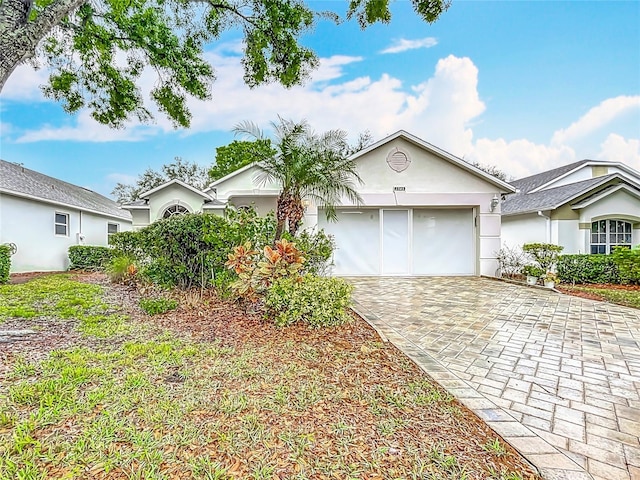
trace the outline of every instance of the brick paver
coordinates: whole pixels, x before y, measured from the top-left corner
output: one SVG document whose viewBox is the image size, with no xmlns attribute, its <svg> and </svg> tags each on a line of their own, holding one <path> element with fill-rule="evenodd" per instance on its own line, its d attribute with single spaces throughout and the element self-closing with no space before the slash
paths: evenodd
<svg viewBox="0 0 640 480">
<path fill-rule="evenodd" d="M 433 277 L 421 278 L 349 278 L 355 286 L 356 309 L 385 336 L 412 358 L 437 381 L 474 411 L 536 466 L 546 478 L 626 480 L 640 479 L 640 310 L 563 295 L 555 292 L 476 277 Z"/>
</svg>

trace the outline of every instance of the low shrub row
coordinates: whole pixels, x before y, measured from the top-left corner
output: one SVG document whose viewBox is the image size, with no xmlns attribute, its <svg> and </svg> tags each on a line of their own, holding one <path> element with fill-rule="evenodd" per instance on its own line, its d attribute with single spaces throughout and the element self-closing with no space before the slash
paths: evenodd
<svg viewBox="0 0 640 480">
<path fill-rule="evenodd" d="M 612 256 L 608 255 L 601 255 L 576 254 L 572 255 L 563 255 L 559 257 L 557 268 L 558 275 L 562 282 L 575 284 L 590 283 L 619 283 L 620 280 L 616 264 Z"/>
<path fill-rule="evenodd" d="M 587 283 L 640 284 L 640 245 L 632 249 L 620 247 L 616 248 L 611 255 L 590 255 L 586 254 L 576 255 L 564 255 L 559 258 L 557 267 L 558 275 L 563 282 L 575 284 Z"/>
<path fill-rule="evenodd" d="M 100 246 L 95 246 L 75 245 L 70 247 L 69 248 L 68 253 L 70 261 L 70 269 L 93 270 L 101 270 L 105 268 L 114 256 L 114 251 L 112 248 Z"/>
<path fill-rule="evenodd" d="M 8 283 L 11 261 L 11 248 L 7 245 L 0 245 L 0 284 Z"/>
</svg>

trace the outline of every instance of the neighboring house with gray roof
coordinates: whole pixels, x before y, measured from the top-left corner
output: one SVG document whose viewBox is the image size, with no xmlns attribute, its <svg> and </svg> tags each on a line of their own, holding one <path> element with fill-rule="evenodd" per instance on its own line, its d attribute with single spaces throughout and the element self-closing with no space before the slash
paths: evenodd
<svg viewBox="0 0 640 480">
<path fill-rule="evenodd" d="M 67 269 L 69 264 L 68 255 L 69 246 L 78 244 L 95 245 L 107 245 L 110 234 L 131 229 L 131 216 L 129 212 L 120 208 L 117 203 L 91 190 L 59 180 L 24 167 L 18 164 L 0 160 L 0 243 L 11 243 L 16 245 L 17 249 L 11 260 L 11 272 L 46 271 L 58 271 Z"/>
<path fill-rule="evenodd" d="M 216 200 L 210 195 L 178 179 L 174 179 L 141 194 L 139 199 L 122 205 L 122 208 L 131 212 L 133 223 L 133 228 L 137 230 L 157 220 L 175 215 L 190 213 L 206 213 L 223 214 L 226 203 Z"/>
<path fill-rule="evenodd" d="M 502 219 L 502 244 L 513 247 L 532 242 L 553 243 L 564 246 L 564 253 L 610 253 L 612 248 L 618 245 L 631 246 L 640 244 L 640 173 L 624 164 L 617 162 L 583 160 L 511 182 L 519 191 L 507 196 L 501 205 Z"/>
</svg>

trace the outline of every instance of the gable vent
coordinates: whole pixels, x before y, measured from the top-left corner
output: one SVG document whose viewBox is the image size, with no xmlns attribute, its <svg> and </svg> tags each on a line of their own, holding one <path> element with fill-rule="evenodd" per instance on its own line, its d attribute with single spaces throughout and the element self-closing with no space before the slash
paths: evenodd
<svg viewBox="0 0 640 480">
<path fill-rule="evenodd" d="M 411 161 L 409 155 L 397 148 L 388 154 L 386 160 L 388 164 L 391 169 L 397 172 L 401 172 L 407 169 Z"/>
</svg>

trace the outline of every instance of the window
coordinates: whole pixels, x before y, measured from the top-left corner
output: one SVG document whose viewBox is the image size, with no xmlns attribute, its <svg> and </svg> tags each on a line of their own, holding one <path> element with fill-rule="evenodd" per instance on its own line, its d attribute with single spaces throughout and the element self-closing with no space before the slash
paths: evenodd
<svg viewBox="0 0 640 480">
<path fill-rule="evenodd" d="M 55 235 L 68 236 L 69 226 L 69 215 L 67 214 L 56 212 L 55 217 L 54 223 Z"/>
<path fill-rule="evenodd" d="M 109 223 L 107 225 L 107 243 L 110 244 L 112 240 L 110 240 L 112 235 L 119 232 L 119 224 Z"/>
<path fill-rule="evenodd" d="M 175 204 L 171 206 L 166 209 L 163 215 L 163 218 L 168 218 L 175 215 L 181 215 L 189 213 L 188 209 L 180 205 Z"/>
<path fill-rule="evenodd" d="M 621 220 L 600 220 L 592 223 L 591 230 L 591 254 L 610 254 L 615 246 L 620 246 L 631 247 L 632 239 L 632 223 Z"/>
</svg>

